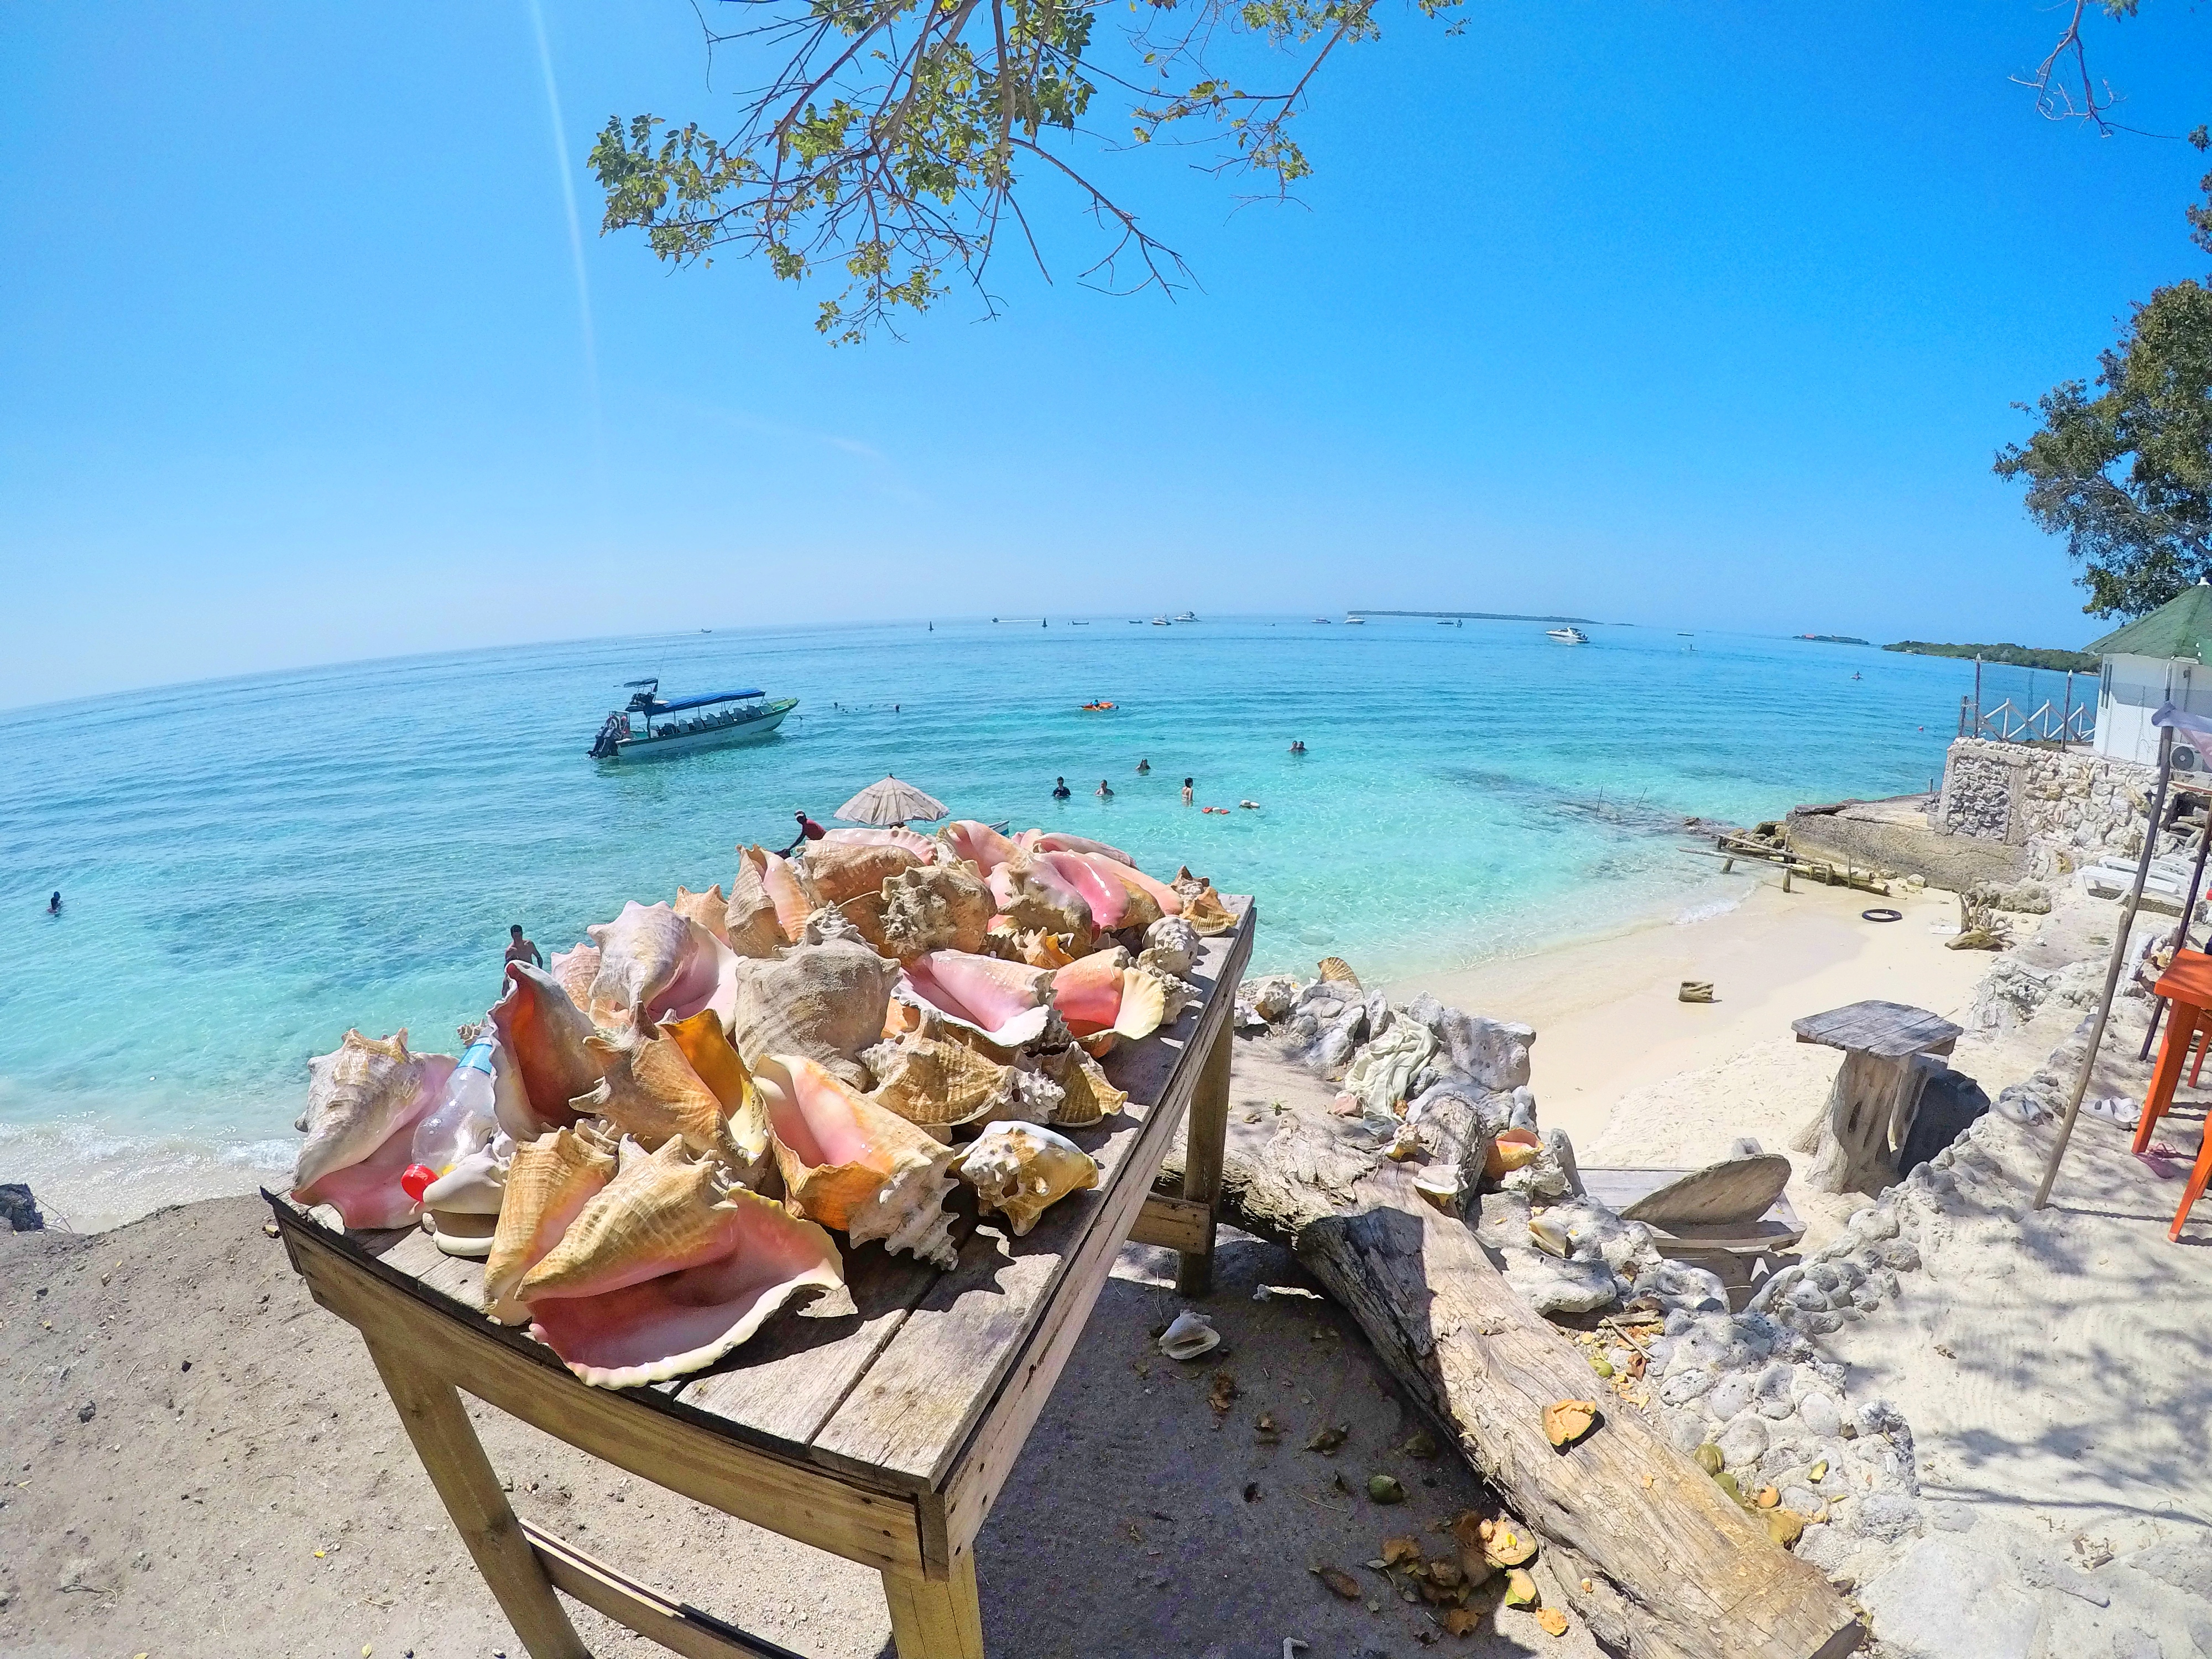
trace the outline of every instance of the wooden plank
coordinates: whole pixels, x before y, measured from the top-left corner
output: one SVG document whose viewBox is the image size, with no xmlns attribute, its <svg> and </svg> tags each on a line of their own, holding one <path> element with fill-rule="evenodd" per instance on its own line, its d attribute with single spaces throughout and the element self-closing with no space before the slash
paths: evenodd
<svg viewBox="0 0 2212 1659">
<path fill-rule="evenodd" d="M 884 1584 L 897 1659 L 983 1659 L 979 1602 L 972 1557 L 964 1555 L 947 1581 L 929 1583 L 885 1573 Z"/>
<path fill-rule="evenodd" d="M 789 1460 L 733 1438 L 726 1426 L 647 1391 L 622 1393 L 590 1388 L 574 1378 L 545 1349 L 489 1323 L 452 1317 L 345 1251 L 342 1243 L 281 1206 L 276 1210 L 311 1291 L 321 1305 L 409 1356 L 412 1363 L 584 1451 L 722 1511 L 882 1571 L 925 1573 L 920 1519 L 913 1498 Z"/>
<path fill-rule="evenodd" d="M 1755 1221 L 1723 1226 L 1653 1226 L 1663 1254 L 1676 1254 L 1667 1248 L 1674 1239 L 1705 1250 L 1735 1249 L 1778 1251 L 1801 1241 L 1806 1228 L 1784 1193 Z M 1680 1169 L 1584 1166 L 1578 1170 L 1587 1195 L 1617 1212 L 1688 1172 Z"/>
<path fill-rule="evenodd" d="M 1170 1076 L 1158 1097 L 1136 1095 L 1106 1133 L 1078 1131 L 1075 1136 L 1101 1164 L 1101 1187 L 1054 1205 L 1026 1238 L 1000 1237 L 997 1251 L 967 1250 L 959 1270 L 946 1275 L 908 1316 L 876 1363 L 814 1440 L 817 1455 L 914 1481 L 918 1489 L 943 1490 L 954 1457 L 1017 1365 L 1024 1383 L 1048 1389 L 1065 1355 L 1051 1352 L 1064 1322 L 1069 1346 L 1139 1212 L 1196 1084 L 1205 1046 L 1231 1017 L 1236 974 L 1249 957 L 1255 913 L 1248 900 L 1231 900 L 1243 910 L 1238 928 L 1209 940 L 1191 976 L 1209 990 L 1202 1007 L 1187 1011 L 1170 1037 L 1138 1045 L 1113 1081 L 1122 1089 L 1136 1080 L 1130 1070 L 1158 1066 L 1169 1048 L 1176 1051 Z M 971 1507 L 969 1526 L 950 1522 L 950 1540 L 956 1551 L 971 1537 L 981 1516 Z M 1155 1102 L 1139 1116 L 1140 1099 Z"/>
<path fill-rule="evenodd" d="M 803 1659 L 777 1644 L 747 1634 L 684 1604 L 675 1602 L 642 1586 L 570 1543 L 525 1522 L 520 1524 L 545 1575 L 556 1588 L 612 1620 L 688 1659 Z"/>
<path fill-rule="evenodd" d="M 1222 1020 L 1202 1054 L 1201 1069 L 1194 1091 L 1185 1132 L 1184 1198 L 1203 1207 L 1206 1223 L 1201 1244 L 1182 1253 L 1176 1280 L 1179 1294 L 1194 1299 L 1210 1293 L 1213 1241 L 1212 1214 L 1220 1184 L 1229 1109 L 1231 1039 L 1231 1022 Z"/>
<path fill-rule="evenodd" d="M 1212 1208 L 1182 1197 L 1153 1192 L 1148 1195 L 1127 1237 L 1133 1243 L 1185 1251 L 1209 1249 L 1212 1233 Z"/>
<path fill-rule="evenodd" d="M 1921 1053 L 1948 1053 L 1963 1034 L 1962 1028 L 1927 1010 L 1879 1000 L 1869 1000 L 1793 1020 L 1792 1028 L 1798 1042 L 1824 1045 L 1895 1061 Z"/>
<path fill-rule="evenodd" d="M 481 1575 L 532 1659 L 592 1659 L 542 1570 L 501 1490 L 452 1383 L 417 1369 L 402 1328 L 381 1322 L 375 1330 L 362 1328 L 371 1357 L 409 1437 Z"/>
</svg>

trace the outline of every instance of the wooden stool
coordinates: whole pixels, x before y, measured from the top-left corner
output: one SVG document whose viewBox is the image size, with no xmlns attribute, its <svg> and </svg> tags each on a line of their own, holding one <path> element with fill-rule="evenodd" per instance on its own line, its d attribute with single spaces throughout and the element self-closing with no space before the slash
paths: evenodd
<svg viewBox="0 0 2212 1659">
<path fill-rule="evenodd" d="M 1797 1042 L 1838 1048 L 1845 1055 L 1826 1103 L 1792 1140 L 1793 1149 L 1814 1155 L 1806 1184 L 1823 1192 L 1877 1191 L 1897 1178 L 1896 1158 L 1909 1136 L 1925 1083 L 1962 1034 L 1962 1028 L 1926 1010 L 1882 1000 L 1868 1000 L 1792 1021 Z"/>
<path fill-rule="evenodd" d="M 2143 1153 L 2151 1143 L 2157 1120 L 2168 1109 L 2197 1037 L 2207 1028 L 2206 1012 L 2212 1007 L 2212 956 L 2182 949 L 2153 988 L 2154 994 L 2168 1000 L 2169 1009 L 2158 1060 L 2140 1118 L 2132 1151 Z"/>
</svg>

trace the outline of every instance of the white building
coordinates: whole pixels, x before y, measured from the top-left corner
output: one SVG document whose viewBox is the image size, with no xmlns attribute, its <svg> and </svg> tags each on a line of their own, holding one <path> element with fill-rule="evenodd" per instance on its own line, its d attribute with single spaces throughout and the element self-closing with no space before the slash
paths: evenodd
<svg viewBox="0 0 2212 1659">
<path fill-rule="evenodd" d="M 2150 716 L 2169 701 L 2186 710 L 2212 717 L 2212 668 L 2206 667 L 2206 647 L 2212 643 L 2212 583 L 2201 580 L 2166 605 L 2085 647 L 2102 658 L 2094 750 L 2100 756 L 2154 766 L 2160 738 Z M 2212 753 L 2200 757 L 2185 738 L 2177 738 L 2174 759 L 2177 771 L 2212 771 Z"/>
</svg>

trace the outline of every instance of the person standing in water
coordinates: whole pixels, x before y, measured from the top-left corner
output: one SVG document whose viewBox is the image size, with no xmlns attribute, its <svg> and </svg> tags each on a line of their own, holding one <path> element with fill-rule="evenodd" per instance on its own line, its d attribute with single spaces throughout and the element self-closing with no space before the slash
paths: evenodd
<svg viewBox="0 0 2212 1659">
<path fill-rule="evenodd" d="M 1135 769 L 1140 775 L 1147 775 L 1152 770 L 1148 758 L 1140 758 Z"/>
<path fill-rule="evenodd" d="M 1182 781 L 1182 803 L 1188 805 L 1194 802 L 1194 780 L 1188 776 Z"/>
<path fill-rule="evenodd" d="M 1114 798 L 1114 793 L 1107 780 L 1102 779 L 1095 793 L 1097 797 L 1103 799 L 1110 799 Z"/>
<path fill-rule="evenodd" d="M 1072 798 L 1072 791 L 1066 783 L 1064 776 L 1056 776 L 1055 785 L 1052 792 L 1052 798 L 1057 800 L 1064 800 Z"/>
<path fill-rule="evenodd" d="M 545 965 L 542 954 L 534 943 L 525 938 L 522 927 L 518 923 L 510 926 L 510 944 L 505 953 L 506 963 L 522 962 L 543 970 Z"/>
<path fill-rule="evenodd" d="M 56 890 L 52 894 L 47 908 L 47 914 L 51 916 L 58 916 L 62 908 L 62 897 L 59 890 Z"/>
</svg>

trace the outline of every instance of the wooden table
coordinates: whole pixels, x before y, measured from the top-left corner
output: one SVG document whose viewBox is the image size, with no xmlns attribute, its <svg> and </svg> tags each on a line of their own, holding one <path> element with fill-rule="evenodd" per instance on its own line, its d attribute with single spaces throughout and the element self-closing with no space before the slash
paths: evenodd
<svg viewBox="0 0 2212 1659">
<path fill-rule="evenodd" d="M 1837 1048 L 1846 1054 L 1826 1106 L 1792 1145 L 1816 1157 L 1807 1182 L 1817 1189 L 1832 1193 L 1877 1188 L 1896 1179 L 1895 1155 L 1904 1147 L 1935 1059 L 1951 1053 L 1963 1029 L 1929 1011 L 1883 1000 L 1866 1000 L 1793 1021 L 1796 1041 Z"/>
<path fill-rule="evenodd" d="M 1100 1164 L 1100 1187 L 1056 1203 L 1025 1238 L 965 1221 L 958 1266 L 949 1273 L 871 1244 L 846 1253 L 854 1313 L 820 1319 L 783 1315 L 714 1370 L 653 1388 L 611 1392 L 583 1385 L 542 1345 L 483 1316 L 480 1263 L 444 1255 L 423 1232 L 341 1235 L 285 1198 L 268 1194 L 292 1262 L 318 1303 L 358 1328 L 422 1462 L 490 1589 L 533 1659 L 586 1659 L 556 1589 L 692 1659 L 789 1655 L 681 1601 L 647 1587 L 514 1515 L 459 1399 L 459 1389 L 635 1475 L 736 1516 L 880 1571 L 899 1659 L 982 1659 L 973 1542 L 1079 1335 L 1125 1238 L 1178 1249 L 1182 1293 L 1206 1293 L 1227 1115 L 1234 993 L 1249 956 L 1256 909 L 1248 898 L 1229 898 L 1238 927 L 1206 942 L 1190 976 L 1207 994 L 1169 1029 L 1107 1056 L 1105 1070 L 1132 1098 L 1121 1114 L 1073 1135 Z M 1188 1111 L 1189 1144 L 1180 1194 L 1153 1192 L 1155 1177 Z"/>
</svg>

